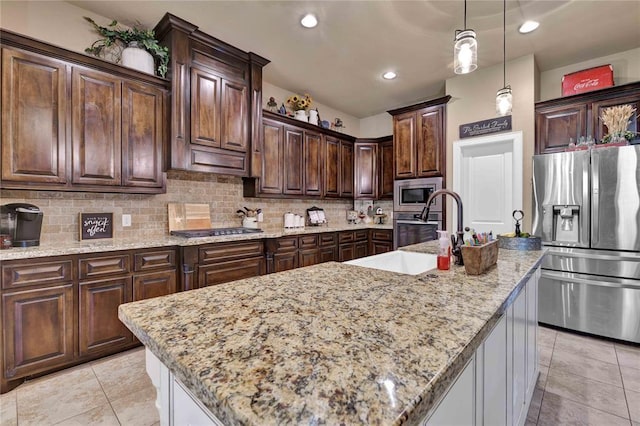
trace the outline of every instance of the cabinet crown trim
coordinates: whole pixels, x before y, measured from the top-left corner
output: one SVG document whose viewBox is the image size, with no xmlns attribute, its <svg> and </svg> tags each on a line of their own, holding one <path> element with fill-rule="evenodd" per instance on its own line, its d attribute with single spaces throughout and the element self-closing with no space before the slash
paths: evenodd
<svg viewBox="0 0 640 426">
<path fill-rule="evenodd" d="M 386 111 L 393 116 L 408 112 L 418 110 L 425 108 L 434 106 L 438 106 L 446 104 L 451 98 L 450 94 L 446 96 L 430 100 L 420 103 L 408 106 L 390 110 Z"/>
</svg>

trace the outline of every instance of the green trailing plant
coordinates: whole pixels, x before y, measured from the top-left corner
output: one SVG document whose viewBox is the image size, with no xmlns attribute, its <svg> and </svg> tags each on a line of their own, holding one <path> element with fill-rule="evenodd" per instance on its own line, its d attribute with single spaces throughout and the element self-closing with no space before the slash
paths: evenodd
<svg viewBox="0 0 640 426">
<path fill-rule="evenodd" d="M 103 38 L 95 41 L 85 52 L 100 57 L 105 57 L 108 52 L 113 55 L 115 50 L 116 59 L 119 60 L 122 49 L 127 47 L 130 42 L 137 42 L 139 47 L 144 49 L 150 53 L 157 61 L 157 71 L 160 76 L 165 77 L 168 69 L 169 57 L 169 53 L 168 48 L 159 44 L 155 37 L 154 31 L 142 28 L 139 24 L 130 29 L 124 29 L 118 26 L 118 22 L 114 20 L 106 27 L 98 25 L 94 20 L 88 17 L 83 18 L 93 25 L 95 29 Z"/>
</svg>

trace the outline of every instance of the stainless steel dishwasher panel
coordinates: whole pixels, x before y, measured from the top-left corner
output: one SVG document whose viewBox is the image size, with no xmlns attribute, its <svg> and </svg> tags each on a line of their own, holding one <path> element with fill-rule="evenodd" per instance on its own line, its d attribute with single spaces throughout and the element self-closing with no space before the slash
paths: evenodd
<svg viewBox="0 0 640 426">
<path fill-rule="evenodd" d="M 569 329 L 627 341 L 640 343 L 640 280 L 623 279 L 553 271 L 542 270 L 539 286 L 539 322 Z"/>
</svg>

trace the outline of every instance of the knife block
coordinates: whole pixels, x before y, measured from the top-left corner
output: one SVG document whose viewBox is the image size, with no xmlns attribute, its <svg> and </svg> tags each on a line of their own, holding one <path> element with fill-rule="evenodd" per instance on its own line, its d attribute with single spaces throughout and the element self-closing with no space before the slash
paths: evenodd
<svg viewBox="0 0 640 426">
<path fill-rule="evenodd" d="M 461 246 L 463 260 L 466 273 L 469 275 L 479 275 L 484 273 L 495 264 L 497 263 L 499 244 L 498 239 L 485 244 L 477 246 Z"/>
</svg>

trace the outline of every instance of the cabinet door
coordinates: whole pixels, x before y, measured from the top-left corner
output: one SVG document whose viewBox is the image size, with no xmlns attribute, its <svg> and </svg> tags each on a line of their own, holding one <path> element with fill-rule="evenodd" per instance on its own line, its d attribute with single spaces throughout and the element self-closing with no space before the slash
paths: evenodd
<svg viewBox="0 0 640 426">
<path fill-rule="evenodd" d="M 340 141 L 334 137 L 326 136 L 324 146 L 324 197 L 340 197 L 340 190 L 339 183 L 341 179 L 340 158 Z"/>
<path fill-rule="evenodd" d="M 74 66 L 72 73 L 72 129 L 73 153 L 72 157 L 73 169 L 73 184 L 86 184 L 116 186 L 121 185 L 121 125 L 122 117 L 121 113 L 122 85 L 120 80 L 109 74 Z"/>
<path fill-rule="evenodd" d="M 165 118 L 164 113 L 164 92 L 159 88 L 149 85 L 125 81 L 123 85 L 122 120 L 122 184 L 126 186 L 147 187 L 162 187 L 163 183 L 162 169 L 163 127 Z"/>
<path fill-rule="evenodd" d="M 416 156 L 416 112 L 408 112 L 394 117 L 394 128 L 393 132 L 394 136 L 393 145 L 394 152 L 395 174 L 396 179 L 400 179 L 416 177 L 416 166 L 415 162 Z"/>
<path fill-rule="evenodd" d="M 538 326 L 538 293 L 537 291 L 540 269 L 538 268 L 535 274 L 529 280 L 526 287 L 526 325 L 527 329 L 526 358 L 526 372 L 527 396 L 535 390 L 535 386 L 539 369 L 538 364 L 537 336 Z"/>
<path fill-rule="evenodd" d="M 305 250 L 300 250 L 299 255 L 298 263 L 298 267 L 302 267 L 314 265 L 320 263 L 319 253 L 318 249 L 309 249 Z"/>
<path fill-rule="evenodd" d="M 418 122 L 417 149 L 417 159 L 416 164 L 418 177 L 441 176 L 444 174 L 444 154 L 443 156 L 444 147 L 443 128 L 445 124 L 444 119 L 444 107 L 433 107 L 418 112 L 417 117 Z"/>
<path fill-rule="evenodd" d="M 361 241 L 363 242 L 359 242 L 355 243 L 354 248 L 354 254 L 355 258 L 360 258 L 368 256 L 368 245 L 369 245 L 367 241 Z"/>
<path fill-rule="evenodd" d="M 290 127 L 285 127 L 284 132 L 284 159 L 283 163 L 284 177 L 284 185 L 283 194 L 300 195 L 304 194 L 303 183 L 303 131 L 299 129 Z"/>
<path fill-rule="evenodd" d="M 349 243 L 347 244 L 340 244 L 338 248 L 338 262 L 342 262 L 354 259 L 356 258 L 355 253 L 355 243 Z"/>
<path fill-rule="evenodd" d="M 220 77 L 195 67 L 191 67 L 191 143 L 215 147 L 220 147 L 220 109 L 221 81 Z"/>
<path fill-rule="evenodd" d="M 79 287 L 79 347 L 81 356 L 108 351 L 131 343 L 133 338 L 132 334 L 118 318 L 118 305 L 132 301 L 132 291 L 131 276 L 126 277 L 87 282 L 80 282 Z"/>
<path fill-rule="evenodd" d="M 580 104 L 557 107 L 536 111 L 536 154 L 559 152 L 564 151 L 568 144 L 571 137 L 576 143 L 579 136 L 586 136 L 587 107 L 585 103 Z"/>
<path fill-rule="evenodd" d="M 172 270 L 170 271 L 166 271 L 134 275 L 133 280 L 133 300 L 135 301 L 172 294 L 177 291 L 176 271 Z"/>
<path fill-rule="evenodd" d="M 297 250 L 293 252 L 281 253 L 276 253 L 273 255 L 274 263 L 274 272 L 279 272 L 294 269 L 299 267 L 298 259 L 298 255 Z"/>
<path fill-rule="evenodd" d="M 393 165 L 393 141 L 389 140 L 388 142 L 383 142 L 379 144 L 378 153 L 379 162 L 378 175 L 378 199 L 393 199 L 394 182 Z"/>
<path fill-rule="evenodd" d="M 483 379 L 481 382 L 482 389 L 481 398 L 476 399 L 481 409 L 483 421 L 481 424 L 498 426 L 507 425 L 507 355 L 507 324 L 506 315 L 503 315 L 479 349 L 482 356 L 477 359 L 483 360 L 478 365 L 478 373 Z"/>
<path fill-rule="evenodd" d="M 41 289 L 20 292 L 6 293 L 2 295 L 2 304 L 4 377 L 8 379 L 22 377 L 62 365 L 73 360 L 74 354 L 74 308 L 73 285 L 70 283 L 62 285 Z"/>
<path fill-rule="evenodd" d="M 370 254 L 372 255 L 379 254 L 391 251 L 393 250 L 393 244 L 392 242 L 382 241 L 372 241 L 371 246 Z"/>
<path fill-rule="evenodd" d="M 428 426 L 451 425 L 473 425 L 475 416 L 474 393 L 475 367 L 475 360 L 473 357 L 457 378 L 454 384 L 448 389 L 446 394 L 430 417 L 423 424 Z"/>
<path fill-rule="evenodd" d="M 221 148 L 242 152 L 246 152 L 248 145 L 248 128 L 250 120 L 248 109 L 248 92 L 247 85 L 244 83 L 222 79 L 221 112 L 222 112 L 221 123 L 221 128 L 220 143 Z"/>
<path fill-rule="evenodd" d="M 322 145 L 322 139 L 320 134 L 315 132 L 305 131 L 304 144 L 304 178 L 305 194 L 320 196 L 322 195 L 322 183 L 323 177 L 322 172 L 323 168 Z"/>
<path fill-rule="evenodd" d="M 375 199 L 377 195 L 377 149 L 378 147 L 376 143 L 354 143 L 355 157 L 355 194 L 354 198 L 363 199 Z"/>
<path fill-rule="evenodd" d="M 340 172 L 341 176 L 340 183 L 340 196 L 343 198 L 352 198 L 354 195 L 354 160 L 353 143 L 345 141 L 341 141 L 340 148 Z"/>
<path fill-rule="evenodd" d="M 527 330 L 526 317 L 526 287 L 520 293 L 508 311 L 508 317 L 511 312 L 511 324 L 512 352 L 513 356 L 512 365 L 512 388 L 509 394 L 512 396 L 511 403 L 511 412 L 513 416 L 513 424 L 524 424 L 524 419 L 527 414 L 524 410 L 526 406 L 525 402 L 526 398 L 526 334 Z"/>
<path fill-rule="evenodd" d="M 2 52 L 2 180 L 28 182 L 63 184 L 67 182 L 66 124 L 68 67 L 62 62 L 47 58 L 43 56 L 4 48 Z"/>
<path fill-rule="evenodd" d="M 281 194 L 283 189 L 283 139 L 284 129 L 283 125 L 271 120 L 263 119 L 263 142 L 261 159 L 262 163 L 261 170 L 261 175 L 259 180 L 260 190 L 261 193 L 275 194 Z"/>
<path fill-rule="evenodd" d="M 318 252 L 319 259 L 319 263 L 322 263 L 336 260 L 336 250 L 335 246 L 333 247 L 324 247 L 319 249 L 319 254 Z"/>
<path fill-rule="evenodd" d="M 635 136 L 636 141 L 640 136 L 638 133 L 640 130 L 640 93 L 636 94 L 592 103 L 592 125 L 590 126 L 589 133 L 595 137 L 599 142 L 608 132 L 608 130 L 600 118 L 604 109 L 614 106 L 625 105 L 631 105 L 635 110 L 629 121 L 631 121 L 626 129 L 637 134 Z"/>
</svg>

